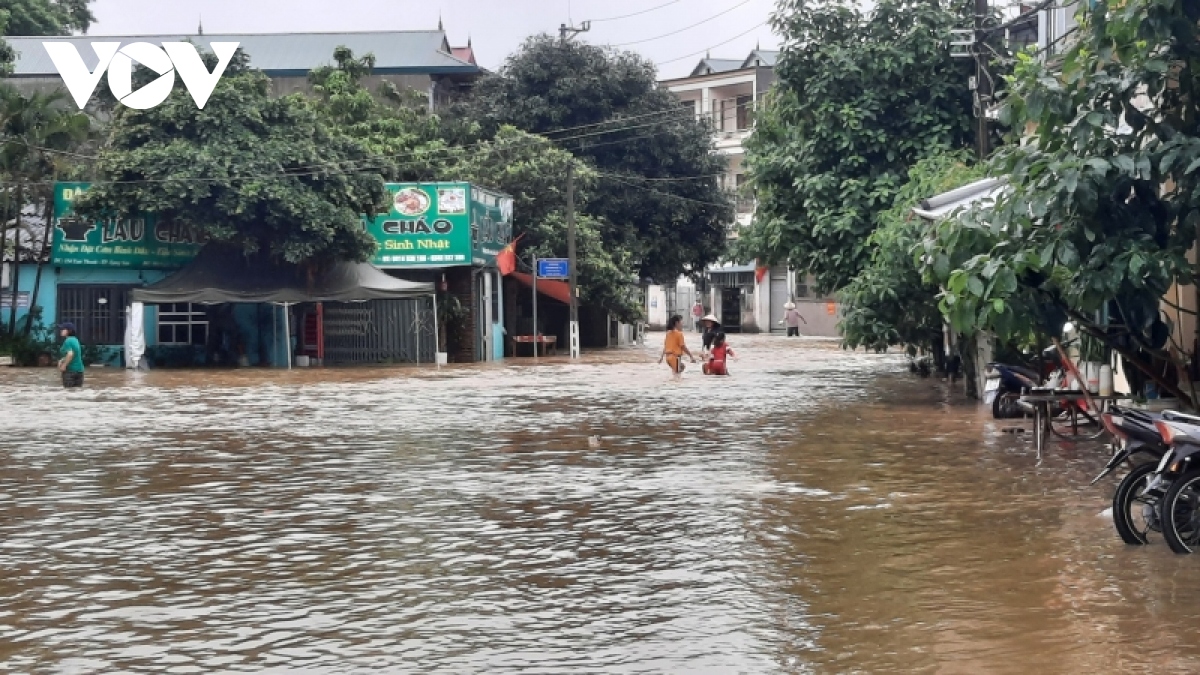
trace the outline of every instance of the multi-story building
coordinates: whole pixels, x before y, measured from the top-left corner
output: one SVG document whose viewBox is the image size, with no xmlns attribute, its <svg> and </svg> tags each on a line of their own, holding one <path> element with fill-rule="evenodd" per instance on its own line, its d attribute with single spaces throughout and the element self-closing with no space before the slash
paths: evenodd
<svg viewBox="0 0 1200 675">
<path fill-rule="evenodd" d="M 672 313 L 685 314 L 697 297 L 701 298 L 706 310 L 718 316 L 726 330 L 732 332 L 784 332 L 778 322 L 788 301 L 794 301 L 809 323 L 803 330 L 807 335 L 836 336 L 838 308 L 832 298 L 814 296 L 811 278 L 781 265 L 762 270 L 754 266 L 728 263 L 709 269 L 698 286 L 682 280 L 674 286 L 651 286 L 648 292 L 647 307 L 651 327 L 661 326 Z M 753 222 L 755 201 L 746 184 L 744 144 L 752 132 L 755 112 L 775 80 L 774 66 L 779 52 L 755 49 L 746 58 L 738 60 L 703 58 L 688 76 L 661 82 L 660 86 L 674 93 L 685 108 L 712 122 L 717 152 L 727 159 L 727 170 L 721 184 L 736 195 L 736 215 L 728 230 L 730 239 L 737 239 L 739 230 Z"/>
</svg>

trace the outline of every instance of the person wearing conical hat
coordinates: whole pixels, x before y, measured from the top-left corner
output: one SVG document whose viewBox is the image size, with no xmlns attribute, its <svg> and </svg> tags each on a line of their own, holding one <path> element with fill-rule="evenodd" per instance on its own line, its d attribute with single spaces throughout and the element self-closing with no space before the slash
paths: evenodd
<svg viewBox="0 0 1200 675">
<path fill-rule="evenodd" d="M 795 303 L 790 301 L 784 304 L 785 313 L 784 316 L 779 322 L 780 325 L 787 325 L 787 337 L 795 337 L 800 335 L 800 323 L 808 324 L 801 314 L 797 311 Z"/>
<path fill-rule="evenodd" d="M 714 315 L 710 313 L 701 319 L 701 324 L 703 325 L 702 346 L 702 355 L 707 354 L 711 349 L 716 335 L 721 329 L 721 325 L 719 319 Z"/>
</svg>

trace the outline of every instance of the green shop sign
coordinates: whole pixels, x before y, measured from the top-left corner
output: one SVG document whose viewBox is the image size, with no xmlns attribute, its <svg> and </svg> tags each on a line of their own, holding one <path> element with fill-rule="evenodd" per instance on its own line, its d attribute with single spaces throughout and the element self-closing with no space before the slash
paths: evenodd
<svg viewBox="0 0 1200 675">
<path fill-rule="evenodd" d="M 390 201 L 389 212 L 366 219 L 367 232 L 380 244 L 371 263 L 382 268 L 428 268 L 494 264 L 495 256 L 511 238 L 512 199 L 496 193 L 475 188 L 467 183 L 415 183 L 387 184 Z"/>
<path fill-rule="evenodd" d="M 54 265 L 108 268 L 158 269 L 177 269 L 193 259 L 203 245 L 201 238 L 189 227 L 147 216 L 94 220 L 83 220 L 75 215 L 73 205 L 75 200 L 88 189 L 89 183 L 58 183 L 55 187 L 55 203 L 52 260 Z"/>
<path fill-rule="evenodd" d="M 513 198 L 485 188 L 473 187 L 471 209 L 473 252 L 473 262 L 477 265 L 493 266 L 498 253 L 512 240 L 512 232 Z"/>
</svg>

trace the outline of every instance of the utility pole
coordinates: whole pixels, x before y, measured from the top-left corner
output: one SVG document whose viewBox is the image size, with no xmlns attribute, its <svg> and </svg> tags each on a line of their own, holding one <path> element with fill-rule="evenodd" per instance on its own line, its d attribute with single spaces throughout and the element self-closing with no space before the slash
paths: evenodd
<svg viewBox="0 0 1200 675">
<path fill-rule="evenodd" d="M 974 96 L 978 112 L 977 145 L 978 158 L 982 161 L 988 156 L 990 150 L 989 143 L 989 121 L 987 113 L 992 97 L 991 77 L 988 71 L 988 58 L 986 46 L 987 35 L 984 30 L 984 22 L 990 11 L 989 0 L 974 0 L 974 49 L 976 65 L 975 89 Z"/>
<path fill-rule="evenodd" d="M 567 187 L 566 196 L 567 200 L 569 287 L 570 297 L 570 355 L 573 360 L 580 357 L 580 336 L 578 314 L 576 235 L 573 160 L 567 166 Z"/>
<path fill-rule="evenodd" d="M 564 24 L 560 24 L 560 46 L 565 46 L 568 41 L 573 37 L 581 33 L 588 32 L 590 28 L 591 21 L 584 21 L 579 27 L 571 26 Z"/>
<path fill-rule="evenodd" d="M 993 101 L 993 81 L 990 75 L 988 49 L 986 44 L 990 31 L 984 26 L 990 14 L 989 0 L 973 0 L 974 16 L 973 29 L 955 29 L 951 32 L 956 39 L 950 43 L 951 56 L 955 58 L 972 58 L 975 63 L 975 74 L 970 78 L 969 85 L 973 100 L 973 106 L 976 116 L 976 149 L 979 160 L 985 159 L 990 151 L 988 108 Z"/>
</svg>

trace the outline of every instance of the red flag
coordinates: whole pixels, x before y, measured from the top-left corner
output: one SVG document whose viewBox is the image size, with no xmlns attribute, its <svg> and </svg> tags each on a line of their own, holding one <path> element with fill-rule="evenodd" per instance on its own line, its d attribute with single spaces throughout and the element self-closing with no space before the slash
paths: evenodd
<svg viewBox="0 0 1200 675">
<path fill-rule="evenodd" d="M 498 268 L 502 276 L 507 276 L 511 274 L 515 271 L 517 266 L 516 249 L 516 244 L 525 235 L 523 234 L 504 247 L 501 252 L 497 254 L 496 260 Z"/>
<path fill-rule="evenodd" d="M 765 276 L 769 269 L 768 267 L 763 267 L 759 266 L 761 267 L 757 267 L 755 275 L 756 283 L 761 284 Z"/>
</svg>

